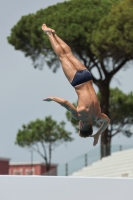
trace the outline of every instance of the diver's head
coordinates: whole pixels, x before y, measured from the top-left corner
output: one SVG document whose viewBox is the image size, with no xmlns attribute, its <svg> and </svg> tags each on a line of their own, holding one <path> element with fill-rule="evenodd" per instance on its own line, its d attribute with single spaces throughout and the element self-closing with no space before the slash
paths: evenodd
<svg viewBox="0 0 133 200">
<path fill-rule="evenodd" d="M 80 137 L 84 137 L 84 138 L 92 136 L 93 131 L 92 126 L 91 124 L 86 124 L 84 125 L 80 120 L 79 125 L 79 135 Z"/>
</svg>

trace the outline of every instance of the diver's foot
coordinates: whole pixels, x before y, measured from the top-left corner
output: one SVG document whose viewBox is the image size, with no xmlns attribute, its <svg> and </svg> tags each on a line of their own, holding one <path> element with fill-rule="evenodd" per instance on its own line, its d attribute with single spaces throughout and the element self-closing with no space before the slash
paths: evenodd
<svg viewBox="0 0 133 200">
<path fill-rule="evenodd" d="M 51 33 L 55 34 L 55 30 L 47 27 L 46 24 L 43 24 L 42 26 L 42 30 L 46 33 Z"/>
</svg>

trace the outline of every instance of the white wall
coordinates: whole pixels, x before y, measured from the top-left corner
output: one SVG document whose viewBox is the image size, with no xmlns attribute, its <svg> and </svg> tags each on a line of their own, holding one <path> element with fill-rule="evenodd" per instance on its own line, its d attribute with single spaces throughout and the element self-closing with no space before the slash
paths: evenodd
<svg viewBox="0 0 133 200">
<path fill-rule="evenodd" d="M 92 178 L 86 177 L 88 178 L 76 177 L 51 177 L 29 176 L 0 176 L 0 199 L 3 200 L 124 200 L 128 199 L 129 200 L 133 200 L 133 191 L 132 193 L 133 185 L 133 179 L 121 178 Z"/>
</svg>

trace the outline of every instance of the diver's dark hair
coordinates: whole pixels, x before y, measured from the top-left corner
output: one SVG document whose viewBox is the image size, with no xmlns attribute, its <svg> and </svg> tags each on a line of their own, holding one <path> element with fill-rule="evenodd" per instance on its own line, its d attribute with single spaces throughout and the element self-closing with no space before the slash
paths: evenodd
<svg viewBox="0 0 133 200">
<path fill-rule="evenodd" d="M 82 137 L 87 138 L 85 137 L 90 137 L 92 135 L 93 131 L 91 124 L 88 129 L 89 130 L 80 130 L 79 132 L 79 136 Z"/>
</svg>

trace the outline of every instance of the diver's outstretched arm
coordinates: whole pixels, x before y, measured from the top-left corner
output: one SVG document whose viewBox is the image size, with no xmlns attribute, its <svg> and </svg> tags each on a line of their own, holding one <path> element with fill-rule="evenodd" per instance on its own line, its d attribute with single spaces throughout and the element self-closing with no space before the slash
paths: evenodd
<svg viewBox="0 0 133 200">
<path fill-rule="evenodd" d="M 56 102 L 67 109 L 67 110 L 71 112 L 72 116 L 77 120 L 78 120 L 78 116 L 76 108 L 68 101 L 64 99 L 63 98 L 50 96 L 51 97 L 48 97 L 42 100 L 45 101 L 55 101 Z"/>
</svg>

